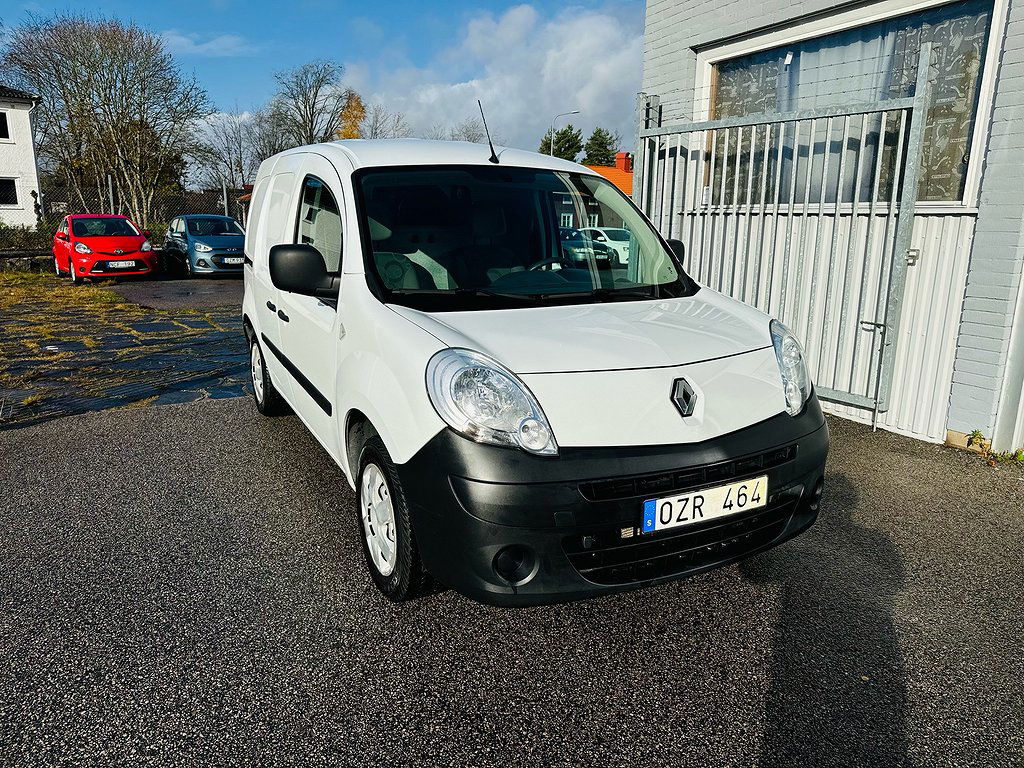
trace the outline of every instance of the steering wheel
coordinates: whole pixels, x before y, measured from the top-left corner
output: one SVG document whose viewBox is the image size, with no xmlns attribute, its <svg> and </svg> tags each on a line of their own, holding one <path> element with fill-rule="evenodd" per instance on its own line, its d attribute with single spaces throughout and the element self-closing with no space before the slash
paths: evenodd
<svg viewBox="0 0 1024 768">
<path fill-rule="evenodd" d="M 563 259 L 559 258 L 549 258 L 535 263 L 529 266 L 526 271 L 536 271 L 541 269 L 546 266 L 561 265 L 563 264 Z"/>
</svg>

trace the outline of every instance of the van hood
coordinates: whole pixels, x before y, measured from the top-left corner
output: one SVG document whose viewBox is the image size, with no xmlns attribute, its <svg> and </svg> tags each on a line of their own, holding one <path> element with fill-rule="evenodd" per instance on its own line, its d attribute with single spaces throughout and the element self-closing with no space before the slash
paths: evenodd
<svg viewBox="0 0 1024 768">
<path fill-rule="evenodd" d="M 758 310 L 703 287 L 693 296 L 673 299 L 481 311 L 429 313 L 391 304 L 391 308 L 451 347 L 468 348 L 491 356 L 519 375 L 529 374 L 620 370 L 677 366 L 736 355 L 772 346 L 768 317 Z"/>
</svg>

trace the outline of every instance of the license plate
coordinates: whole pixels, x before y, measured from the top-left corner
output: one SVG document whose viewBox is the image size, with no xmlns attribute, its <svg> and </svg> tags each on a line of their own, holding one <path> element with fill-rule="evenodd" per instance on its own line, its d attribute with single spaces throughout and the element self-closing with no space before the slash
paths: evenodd
<svg viewBox="0 0 1024 768">
<path fill-rule="evenodd" d="M 222 260 L 224 264 L 234 265 L 243 263 L 243 257 L 227 257 Z"/>
<path fill-rule="evenodd" d="M 113 261 L 109 262 L 109 267 L 113 269 L 127 268 L 135 266 L 135 260 L 129 260 L 127 261 Z"/>
<path fill-rule="evenodd" d="M 644 501 L 643 512 L 642 533 L 649 533 L 700 522 L 762 507 L 767 503 L 768 489 L 768 479 L 765 475 L 729 484 L 663 498 Z"/>
</svg>

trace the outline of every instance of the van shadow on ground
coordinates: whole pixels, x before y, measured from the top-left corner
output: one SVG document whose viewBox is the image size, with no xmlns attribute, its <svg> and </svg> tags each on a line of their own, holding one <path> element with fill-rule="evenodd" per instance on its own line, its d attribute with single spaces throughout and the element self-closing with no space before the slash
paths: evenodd
<svg viewBox="0 0 1024 768">
<path fill-rule="evenodd" d="M 860 525 L 856 519 L 864 519 L 857 492 L 844 475 L 829 475 L 820 519 L 808 534 L 741 565 L 744 576 L 757 583 L 777 583 L 780 589 L 779 623 L 775 630 L 772 679 L 766 700 L 761 766 L 897 766 L 905 764 L 907 699 L 905 669 L 892 616 L 893 599 L 905 578 L 900 558 L 892 541 L 879 531 Z"/>
</svg>

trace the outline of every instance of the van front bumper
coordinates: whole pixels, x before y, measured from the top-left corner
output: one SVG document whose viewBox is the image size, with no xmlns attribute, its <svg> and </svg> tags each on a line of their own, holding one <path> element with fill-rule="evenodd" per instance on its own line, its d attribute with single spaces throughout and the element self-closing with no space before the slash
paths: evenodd
<svg viewBox="0 0 1024 768">
<path fill-rule="evenodd" d="M 539 457 L 521 451 L 473 442 L 449 429 L 442 430 L 407 463 L 398 467 L 423 564 L 437 580 L 478 601 L 501 605 L 530 605 L 573 600 L 661 583 L 731 563 L 783 542 L 809 527 L 816 519 L 829 443 L 828 428 L 814 395 L 797 418 L 784 413 L 748 428 L 698 444 L 632 447 L 563 448 L 557 457 Z M 644 500 L 715 486 L 767 474 L 770 495 L 764 508 L 650 534 L 640 534 Z"/>
</svg>

